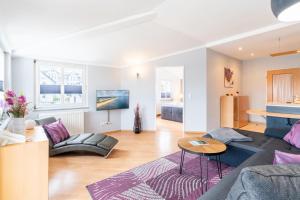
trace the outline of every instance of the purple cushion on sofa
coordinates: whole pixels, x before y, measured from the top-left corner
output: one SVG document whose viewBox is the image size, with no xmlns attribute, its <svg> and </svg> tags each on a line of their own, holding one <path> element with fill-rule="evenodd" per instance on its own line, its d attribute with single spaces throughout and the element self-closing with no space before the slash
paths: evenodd
<svg viewBox="0 0 300 200">
<path fill-rule="evenodd" d="M 59 120 L 55 122 L 50 124 L 43 125 L 43 127 L 46 131 L 54 144 L 60 143 L 61 142 L 69 138 L 70 137 L 69 133 L 61 121 L 62 120 Z"/>
<path fill-rule="evenodd" d="M 274 161 L 273 159 L 273 164 L 300 164 L 300 155 L 287 153 L 276 150 L 275 149 Z"/>
<path fill-rule="evenodd" d="M 300 148 L 300 121 L 299 121 L 295 123 L 289 133 L 283 138 L 284 140 L 292 145 L 298 147 L 296 148 Z"/>
</svg>

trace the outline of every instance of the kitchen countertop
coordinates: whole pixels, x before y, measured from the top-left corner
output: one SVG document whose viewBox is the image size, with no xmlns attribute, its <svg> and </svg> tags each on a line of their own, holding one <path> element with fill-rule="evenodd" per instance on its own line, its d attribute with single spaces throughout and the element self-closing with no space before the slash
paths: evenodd
<svg viewBox="0 0 300 200">
<path fill-rule="evenodd" d="M 270 117 L 274 117 L 287 118 L 296 119 L 300 119 L 300 114 L 292 114 L 282 113 L 268 112 L 265 110 L 255 110 L 251 109 L 246 111 L 248 113 L 246 114 L 252 115 L 256 115 L 265 117 L 269 116 Z"/>
<path fill-rule="evenodd" d="M 289 103 L 291 104 L 287 103 L 269 103 L 265 106 L 271 106 L 286 107 L 300 107 L 300 103 Z"/>
</svg>

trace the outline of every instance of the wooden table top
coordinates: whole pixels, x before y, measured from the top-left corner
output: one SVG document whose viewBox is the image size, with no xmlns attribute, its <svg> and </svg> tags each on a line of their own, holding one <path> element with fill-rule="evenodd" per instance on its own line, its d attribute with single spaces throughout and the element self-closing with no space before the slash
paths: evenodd
<svg viewBox="0 0 300 200">
<path fill-rule="evenodd" d="M 9 148 L 14 148 L 14 146 L 23 145 L 30 145 L 34 143 L 44 143 L 44 142 L 48 143 L 48 139 L 42 127 L 41 126 L 37 126 L 30 130 L 25 130 L 25 134 L 24 134 L 26 138 L 26 142 L 22 143 L 9 144 L 5 146 L 1 146 L 0 149 Z"/>
<path fill-rule="evenodd" d="M 213 139 L 200 137 L 186 137 L 178 140 L 178 144 L 179 148 L 180 148 L 187 151 L 188 152 L 196 154 L 216 154 L 224 152 L 227 148 L 226 145 L 221 142 L 218 141 Z M 193 141 L 197 141 L 199 140 L 207 142 L 207 144 L 196 146 L 191 144 L 190 142 Z"/>
</svg>

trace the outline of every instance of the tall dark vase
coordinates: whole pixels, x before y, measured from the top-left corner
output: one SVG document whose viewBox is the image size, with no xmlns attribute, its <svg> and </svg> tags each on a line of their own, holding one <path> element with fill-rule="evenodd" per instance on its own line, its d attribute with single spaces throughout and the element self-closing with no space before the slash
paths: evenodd
<svg viewBox="0 0 300 200">
<path fill-rule="evenodd" d="M 142 130 L 141 123 L 140 110 L 139 112 L 140 108 L 139 110 L 139 105 L 138 103 L 134 111 L 135 115 L 134 122 L 133 132 L 137 134 L 141 133 Z"/>
</svg>

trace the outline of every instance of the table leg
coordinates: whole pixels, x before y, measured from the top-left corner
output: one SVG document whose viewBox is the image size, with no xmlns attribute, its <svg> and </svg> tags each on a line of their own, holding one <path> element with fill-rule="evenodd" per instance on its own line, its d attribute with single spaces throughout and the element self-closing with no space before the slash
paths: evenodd
<svg viewBox="0 0 300 200">
<path fill-rule="evenodd" d="M 182 174 L 182 170 L 184 161 L 185 152 L 186 151 L 182 150 L 181 155 L 180 169 L 180 174 Z"/>
<path fill-rule="evenodd" d="M 221 159 L 221 155 L 218 155 L 218 159 L 220 170 L 220 176 L 219 176 L 221 180 L 222 178 L 222 166 Z"/>
<path fill-rule="evenodd" d="M 220 176 L 220 171 L 218 159 L 218 155 L 217 154 L 215 158 L 216 160 L 217 167 L 218 173 L 219 178 Z"/>
</svg>

